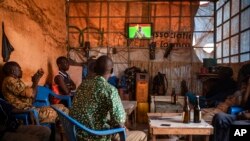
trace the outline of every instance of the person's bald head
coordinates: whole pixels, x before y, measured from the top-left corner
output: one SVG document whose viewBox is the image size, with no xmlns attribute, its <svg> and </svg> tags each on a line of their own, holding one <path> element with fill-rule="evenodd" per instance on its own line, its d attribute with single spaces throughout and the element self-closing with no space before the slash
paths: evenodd
<svg viewBox="0 0 250 141">
<path fill-rule="evenodd" d="M 102 76 L 107 74 L 111 74 L 113 72 L 111 72 L 113 68 L 113 63 L 112 59 L 105 55 L 104 55 L 102 56 L 101 56 L 97 59 L 95 63 L 95 67 L 94 70 L 97 75 L 102 75 Z"/>
<path fill-rule="evenodd" d="M 11 62 L 8 62 L 4 64 L 2 70 L 3 68 L 3 73 L 7 76 L 11 76 L 17 78 L 22 78 L 22 71 L 20 66 L 17 62 L 13 61 L 9 61 Z"/>
</svg>

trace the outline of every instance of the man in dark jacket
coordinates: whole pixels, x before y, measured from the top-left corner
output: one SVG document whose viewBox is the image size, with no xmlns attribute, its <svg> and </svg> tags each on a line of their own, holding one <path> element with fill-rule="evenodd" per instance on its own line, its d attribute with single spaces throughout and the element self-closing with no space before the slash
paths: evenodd
<svg viewBox="0 0 250 141">
<path fill-rule="evenodd" d="M 201 108 L 210 108 L 215 107 L 220 103 L 224 101 L 225 101 L 226 98 L 231 95 L 234 94 L 235 91 L 237 91 L 237 85 L 236 81 L 232 78 L 233 74 L 233 72 L 232 68 L 228 67 L 219 67 L 218 70 L 218 77 L 216 80 L 215 84 L 209 89 L 207 93 L 204 94 L 204 96 L 200 96 L 199 98 L 200 100 L 200 104 Z M 194 105 L 195 103 L 196 95 L 191 92 L 186 93 L 186 94 L 189 98 L 190 103 Z"/>
</svg>

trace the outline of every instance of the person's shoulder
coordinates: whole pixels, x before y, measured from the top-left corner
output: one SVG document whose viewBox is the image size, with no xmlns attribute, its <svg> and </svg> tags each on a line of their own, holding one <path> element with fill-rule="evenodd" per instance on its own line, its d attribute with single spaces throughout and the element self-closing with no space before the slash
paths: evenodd
<svg viewBox="0 0 250 141">
<path fill-rule="evenodd" d="M 54 78 L 54 81 L 56 81 L 60 79 L 63 79 L 63 76 L 58 74 L 58 76 L 57 74 Z"/>
<path fill-rule="evenodd" d="M 112 85 L 104 78 L 101 76 L 96 76 L 94 79 L 98 87 L 99 87 L 108 91 L 116 91 L 116 88 Z"/>
<path fill-rule="evenodd" d="M 63 77 L 59 74 L 57 74 L 57 76 L 56 74 L 54 78 L 61 77 Z"/>
<path fill-rule="evenodd" d="M 111 84 L 107 82 L 107 84 L 110 89 L 110 90 L 114 92 L 115 91 L 117 91 L 117 88 Z"/>
<path fill-rule="evenodd" d="M 10 76 L 8 76 L 3 79 L 5 80 L 16 80 L 18 79 Z"/>
<path fill-rule="evenodd" d="M 105 78 L 104 78 L 101 76 L 98 75 L 94 77 L 93 80 L 100 83 L 104 83 L 106 81 Z"/>
<path fill-rule="evenodd" d="M 86 83 L 90 83 L 87 85 L 91 85 L 89 84 L 94 85 L 96 86 L 94 87 L 98 87 L 100 89 L 105 89 L 105 81 L 106 81 L 103 77 L 99 76 L 95 76 L 95 77 L 87 79 Z"/>
<path fill-rule="evenodd" d="M 9 76 L 8 76 L 4 78 L 3 83 L 3 84 L 6 83 L 13 83 L 19 80 L 19 79 Z"/>
<path fill-rule="evenodd" d="M 80 87 L 84 87 L 83 88 L 89 85 L 94 85 L 95 81 L 96 82 L 94 78 L 87 78 L 83 80 L 82 81 L 78 88 Z"/>
</svg>

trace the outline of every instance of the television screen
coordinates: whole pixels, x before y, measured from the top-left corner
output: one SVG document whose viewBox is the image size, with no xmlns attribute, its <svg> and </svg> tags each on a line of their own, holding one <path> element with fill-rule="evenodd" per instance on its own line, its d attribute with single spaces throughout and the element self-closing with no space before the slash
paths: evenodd
<svg viewBox="0 0 250 141">
<path fill-rule="evenodd" d="M 152 24 L 150 23 L 129 23 L 128 26 L 128 38 L 131 39 L 151 39 L 152 28 Z"/>
</svg>

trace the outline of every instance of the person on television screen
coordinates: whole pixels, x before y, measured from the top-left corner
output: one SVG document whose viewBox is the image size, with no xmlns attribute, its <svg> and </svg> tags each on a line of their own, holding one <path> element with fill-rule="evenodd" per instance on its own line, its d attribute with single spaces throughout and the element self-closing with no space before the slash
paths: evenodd
<svg viewBox="0 0 250 141">
<path fill-rule="evenodd" d="M 137 25 L 138 27 L 138 29 L 135 34 L 134 38 L 144 38 L 145 36 L 145 34 L 142 30 L 141 26 Z"/>
</svg>

